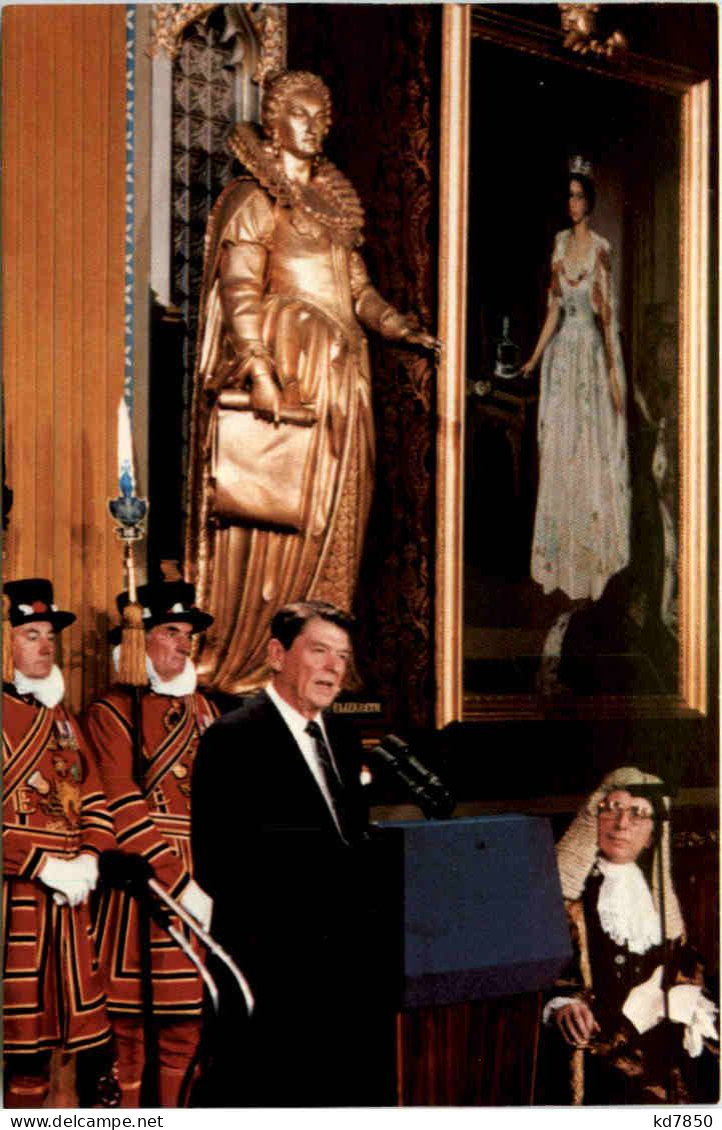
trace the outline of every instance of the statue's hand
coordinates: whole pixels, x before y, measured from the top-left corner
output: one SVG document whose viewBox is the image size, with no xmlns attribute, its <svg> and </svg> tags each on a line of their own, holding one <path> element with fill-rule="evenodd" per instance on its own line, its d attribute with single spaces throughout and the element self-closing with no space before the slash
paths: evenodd
<svg viewBox="0 0 722 1130">
<path fill-rule="evenodd" d="M 223 366 L 219 370 L 214 382 L 217 387 L 225 389 L 234 389 L 243 390 L 251 383 L 255 382 L 257 378 L 266 377 L 273 380 L 274 363 L 270 352 L 259 342 L 251 342 L 241 354 L 231 359 Z"/>
<path fill-rule="evenodd" d="M 441 340 L 421 329 L 411 329 L 408 333 L 404 335 L 403 340 L 411 344 L 417 344 L 430 351 L 433 351 L 438 356 L 441 352 L 443 345 Z"/>
<path fill-rule="evenodd" d="M 419 319 L 415 313 L 402 314 L 391 306 L 387 306 L 379 321 L 378 328 L 379 332 L 388 340 L 417 345 L 435 353 L 438 361 L 443 344 L 440 340 L 424 330 L 420 324 Z"/>
<path fill-rule="evenodd" d="M 399 336 L 402 341 L 411 344 L 419 345 L 423 348 L 434 352 L 439 357 L 442 347 L 442 342 L 429 333 L 421 325 L 418 317 L 414 312 L 401 315 L 403 325 Z"/>
<path fill-rule="evenodd" d="M 276 425 L 280 423 L 280 416 L 281 400 L 279 388 L 270 372 L 264 371 L 253 374 L 250 395 L 251 404 L 255 415 L 260 418 L 272 420 Z"/>
<path fill-rule="evenodd" d="M 410 346 L 419 346 L 435 353 L 437 357 L 441 354 L 443 343 L 440 339 L 434 337 L 434 333 L 428 333 L 420 323 L 416 314 L 401 314 L 402 327 L 399 336 L 402 341 L 407 341 Z"/>
</svg>

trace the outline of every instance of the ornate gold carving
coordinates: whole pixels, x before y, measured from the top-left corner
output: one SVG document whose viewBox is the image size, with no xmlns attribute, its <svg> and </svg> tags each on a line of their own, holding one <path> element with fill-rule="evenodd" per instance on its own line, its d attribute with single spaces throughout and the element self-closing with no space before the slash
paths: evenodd
<svg viewBox="0 0 722 1130">
<path fill-rule="evenodd" d="M 263 86 L 269 77 L 285 68 L 286 50 L 285 5 L 247 3 L 240 5 L 225 5 L 214 3 L 158 3 L 153 5 L 151 40 L 148 53 L 153 56 L 162 50 L 172 60 L 177 58 L 181 49 L 183 33 L 195 22 L 205 20 L 215 8 L 228 7 L 226 17 L 227 37 L 246 30 L 242 27 L 244 16 L 236 14 L 235 10 L 242 9 L 257 35 L 259 45 L 257 65 L 252 80 Z"/>
<path fill-rule="evenodd" d="M 562 30 L 565 34 L 563 46 L 582 55 L 589 53 L 610 56 L 616 52 L 627 50 L 627 40 L 621 31 L 616 30 L 603 41 L 596 36 L 596 20 L 600 5 L 596 4 L 569 4 L 559 3 Z"/>
<path fill-rule="evenodd" d="M 285 6 L 277 4 L 246 4 L 244 6 L 256 29 L 260 44 L 258 64 L 253 76 L 254 81 L 263 86 L 269 77 L 286 68 L 286 31 Z"/>
<path fill-rule="evenodd" d="M 151 32 L 151 42 L 149 46 L 149 53 L 152 57 L 160 51 L 164 51 L 170 59 L 175 59 L 180 52 L 182 36 L 185 30 L 196 21 L 205 19 L 213 9 L 222 6 L 215 3 L 158 3 L 153 5 Z"/>
</svg>

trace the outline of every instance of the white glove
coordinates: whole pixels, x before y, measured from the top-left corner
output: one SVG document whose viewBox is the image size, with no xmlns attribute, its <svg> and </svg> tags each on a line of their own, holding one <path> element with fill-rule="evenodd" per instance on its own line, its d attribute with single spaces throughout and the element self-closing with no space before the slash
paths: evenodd
<svg viewBox="0 0 722 1130">
<path fill-rule="evenodd" d="M 661 987 L 663 970 L 661 965 L 658 965 L 649 979 L 633 988 L 628 995 L 622 1007 L 622 1013 L 634 1026 L 639 1033 L 643 1034 L 657 1025 L 664 1015 L 664 995 Z"/>
<path fill-rule="evenodd" d="M 97 863 L 92 856 L 84 853 L 74 859 L 65 859 L 49 856 L 38 873 L 38 879 L 63 897 L 72 908 L 86 901 L 97 880 Z M 94 875 L 89 862 L 94 862 Z"/>
<path fill-rule="evenodd" d="M 702 1054 L 704 1037 L 717 1042 L 719 1036 L 715 1024 L 717 1009 L 713 1002 L 704 996 L 700 990 L 696 1006 L 686 1026 L 683 1041 L 683 1047 L 691 1057 L 695 1058 Z M 678 989 L 685 986 L 677 986 L 670 991 L 670 1001 Z M 674 1007 L 670 1003 L 670 1013 Z"/>
<path fill-rule="evenodd" d="M 210 926 L 213 906 L 213 900 L 192 878 L 179 898 L 180 905 L 198 921 L 203 930 L 207 932 Z"/>
<path fill-rule="evenodd" d="M 77 864 L 82 866 L 83 872 L 89 884 L 89 891 L 94 891 L 97 885 L 99 874 L 98 859 L 96 855 L 91 853 L 83 852 L 76 857 L 74 861 Z"/>
</svg>

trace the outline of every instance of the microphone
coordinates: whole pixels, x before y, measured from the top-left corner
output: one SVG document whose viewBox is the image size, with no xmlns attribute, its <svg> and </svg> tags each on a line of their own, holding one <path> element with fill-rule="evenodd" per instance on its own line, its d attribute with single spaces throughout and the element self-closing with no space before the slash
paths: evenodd
<svg viewBox="0 0 722 1130">
<path fill-rule="evenodd" d="M 436 775 L 411 754 L 409 745 L 395 735 L 391 734 L 383 738 L 381 742 L 367 753 L 365 757 L 371 767 L 386 771 L 405 787 L 407 791 L 418 805 L 427 819 L 444 819 L 450 816 L 455 806 L 455 799 L 440 779 Z"/>
</svg>

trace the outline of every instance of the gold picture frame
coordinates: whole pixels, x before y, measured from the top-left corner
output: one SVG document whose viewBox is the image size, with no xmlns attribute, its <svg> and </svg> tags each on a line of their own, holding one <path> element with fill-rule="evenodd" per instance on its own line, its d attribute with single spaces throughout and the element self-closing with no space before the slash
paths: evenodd
<svg viewBox="0 0 722 1130">
<path fill-rule="evenodd" d="M 439 334 L 446 345 L 438 373 L 436 619 L 436 725 L 483 718 L 633 716 L 706 716 L 710 705 L 710 669 L 709 554 L 712 547 L 709 524 L 710 336 L 710 166 L 711 118 L 709 81 L 680 67 L 627 53 L 622 60 L 570 52 L 563 45 L 564 34 L 480 5 L 445 4 L 443 16 L 440 197 Z M 579 69 L 671 94 L 679 103 L 679 278 L 678 317 L 679 467 L 678 674 L 675 694 L 586 696 L 582 699 L 550 702 L 537 695 L 464 693 L 462 644 L 463 624 L 464 457 L 467 314 L 470 126 L 471 118 L 470 86 L 472 42 L 475 38 L 568 65 L 571 78 Z"/>
</svg>

